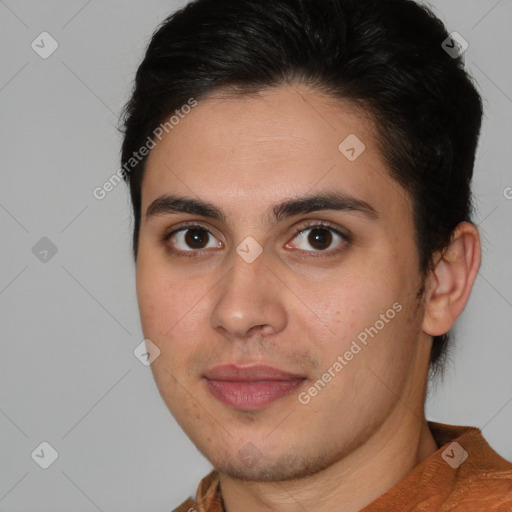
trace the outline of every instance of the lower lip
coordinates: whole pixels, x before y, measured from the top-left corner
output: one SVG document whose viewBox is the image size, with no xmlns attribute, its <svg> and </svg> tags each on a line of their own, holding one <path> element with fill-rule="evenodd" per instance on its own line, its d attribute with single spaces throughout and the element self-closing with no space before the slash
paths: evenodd
<svg viewBox="0 0 512 512">
<path fill-rule="evenodd" d="M 277 400 L 287 395 L 303 383 L 305 379 L 266 381 L 243 382 L 237 381 L 225 381 L 205 379 L 208 389 L 213 396 L 223 403 L 235 409 L 248 411 L 261 409 L 271 404 Z"/>
</svg>

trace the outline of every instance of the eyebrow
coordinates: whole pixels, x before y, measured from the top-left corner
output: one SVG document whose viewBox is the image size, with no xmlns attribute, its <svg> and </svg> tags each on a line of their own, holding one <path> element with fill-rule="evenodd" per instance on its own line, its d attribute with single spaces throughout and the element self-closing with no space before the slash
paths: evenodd
<svg viewBox="0 0 512 512">
<path fill-rule="evenodd" d="M 302 197 L 289 199 L 273 206 L 272 210 L 273 216 L 270 220 L 270 224 L 275 224 L 289 217 L 325 210 L 356 212 L 362 214 L 366 217 L 374 220 L 379 217 L 377 211 L 368 203 L 343 192 L 329 192 L 307 195 Z M 226 217 L 222 210 L 213 204 L 200 199 L 179 196 L 171 194 L 162 196 L 154 200 L 146 210 L 146 221 L 151 217 L 176 213 L 185 213 L 197 215 L 226 223 Z"/>
</svg>

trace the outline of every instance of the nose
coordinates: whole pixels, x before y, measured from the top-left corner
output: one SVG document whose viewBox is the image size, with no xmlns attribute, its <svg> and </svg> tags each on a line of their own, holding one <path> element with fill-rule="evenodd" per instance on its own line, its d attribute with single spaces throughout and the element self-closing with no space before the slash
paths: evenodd
<svg viewBox="0 0 512 512">
<path fill-rule="evenodd" d="M 269 266 L 264 252 L 257 259 L 249 263 L 236 253 L 232 268 L 222 280 L 217 289 L 218 296 L 215 302 L 211 317 L 212 327 L 226 337 L 230 339 L 244 339 L 252 335 L 256 331 L 260 335 L 270 335 L 280 332 L 286 327 L 287 319 L 286 308 L 284 302 L 284 286 Z"/>
</svg>

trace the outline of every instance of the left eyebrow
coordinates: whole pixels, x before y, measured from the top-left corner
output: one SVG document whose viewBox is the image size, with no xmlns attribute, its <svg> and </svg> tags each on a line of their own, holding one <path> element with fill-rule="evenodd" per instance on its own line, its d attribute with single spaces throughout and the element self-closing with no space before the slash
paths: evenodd
<svg viewBox="0 0 512 512">
<path fill-rule="evenodd" d="M 273 216 L 270 220 L 270 224 L 275 224 L 290 217 L 324 210 L 345 211 L 360 213 L 370 219 L 377 219 L 379 216 L 376 210 L 366 202 L 341 191 L 330 191 L 286 200 L 272 207 Z M 198 199 L 174 195 L 165 195 L 158 198 L 151 203 L 146 212 L 146 219 L 153 216 L 177 213 L 187 213 L 217 220 L 226 223 L 226 216 L 221 209 L 211 203 Z"/>
<path fill-rule="evenodd" d="M 371 205 L 366 202 L 341 191 L 334 191 L 332 192 L 319 193 L 285 201 L 273 207 L 274 218 L 273 222 L 278 222 L 289 217 L 304 214 L 325 210 L 344 211 L 358 212 L 370 219 L 376 220 L 379 217 L 377 212 Z"/>
</svg>

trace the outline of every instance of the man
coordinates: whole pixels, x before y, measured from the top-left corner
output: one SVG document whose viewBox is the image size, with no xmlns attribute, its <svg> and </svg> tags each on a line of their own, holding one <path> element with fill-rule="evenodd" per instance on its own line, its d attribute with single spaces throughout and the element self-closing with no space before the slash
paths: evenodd
<svg viewBox="0 0 512 512">
<path fill-rule="evenodd" d="M 423 412 L 428 376 L 441 370 L 451 329 L 466 304 L 480 264 L 479 232 L 471 221 L 471 180 L 482 114 L 481 100 L 465 71 L 460 56 L 443 48 L 457 48 L 440 21 L 428 10 L 409 0 L 197 0 L 168 18 L 154 34 L 137 74 L 133 95 L 126 108 L 122 159 L 133 202 L 137 291 L 143 331 L 154 359 L 151 368 L 162 397 L 181 427 L 216 469 L 200 483 L 196 499 L 187 501 L 175 510 L 208 512 L 305 511 L 512 511 L 512 466 L 490 448 L 478 429 L 427 422 Z"/>
</svg>

